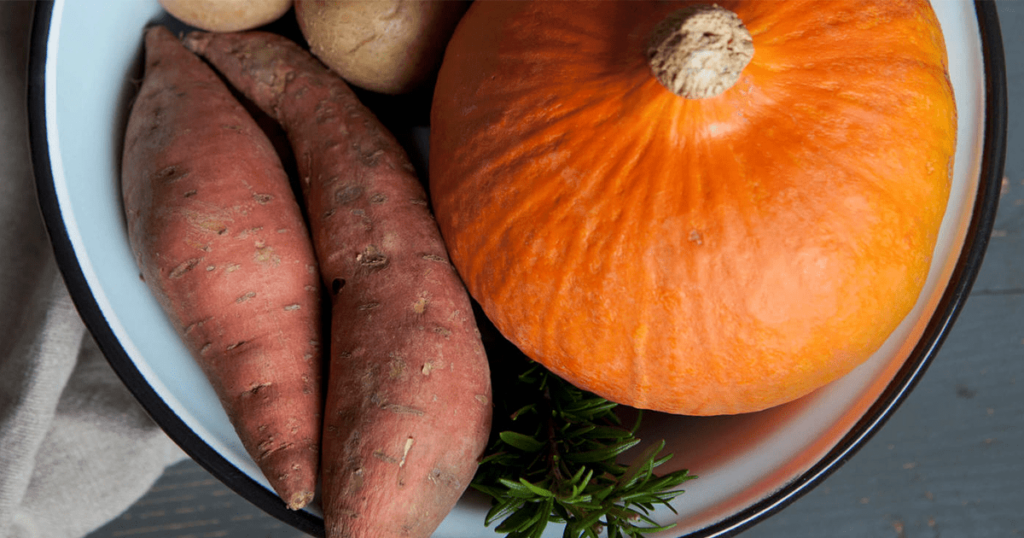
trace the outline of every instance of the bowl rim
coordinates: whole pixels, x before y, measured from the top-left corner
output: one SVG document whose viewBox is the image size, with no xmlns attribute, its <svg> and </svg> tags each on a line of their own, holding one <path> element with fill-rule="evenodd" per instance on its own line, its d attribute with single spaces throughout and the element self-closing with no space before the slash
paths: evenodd
<svg viewBox="0 0 1024 538">
<path fill-rule="evenodd" d="M 722 520 L 679 538 L 720 538 L 734 536 L 774 514 L 813 489 L 845 463 L 877 433 L 915 387 L 935 357 L 966 302 L 981 266 L 994 224 L 1006 154 L 1007 96 L 1003 43 L 995 3 L 983 0 L 973 0 L 980 33 L 984 73 L 985 113 L 978 189 L 964 243 L 948 283 L 932 316 L 912 353 L 872 405 L 838 443 L 811 467 L 767 497 Z M 86 281 L 61 215 L 50 160 L 44 98 L 47 47 L 54 0 L 39 0 L 34 9 L 30 41 L 27 103 L 29 118 L 29 142 L 35 178 L 37 199 L 58 267 L 78 313 L 118 377 L 157 424 L 191 458 L 230 489 L 275 518 L 313 536 L 324 537 L 323 518 L 304 510 L 292 511 L 271 491 L 237 468 L 202 439 L 160 398 L 131 360 L 113 332 Z"/>
<path fill-rule="evenodd" d="M 36 184 L 37 199 L 58 267 L 72 300 L 84 323 L 116 374 L 158 426 L 193 460 L 230 489 L 265 512 L 303 532 L 318 537 L 324 536 L 323 518 L 304 510 L 293 511 L 273 492 L 236 467 L 194 432 L 162 399 L 139 371 L 113 332 L 89 287 L 75 254 L 69 234 L 62 219 L 51 166 L 45 108 L 45 67 L 54 0 L 38 0 L 34 9 L 30 38 L 28 84 L 29 142 Z"/>
</svg>

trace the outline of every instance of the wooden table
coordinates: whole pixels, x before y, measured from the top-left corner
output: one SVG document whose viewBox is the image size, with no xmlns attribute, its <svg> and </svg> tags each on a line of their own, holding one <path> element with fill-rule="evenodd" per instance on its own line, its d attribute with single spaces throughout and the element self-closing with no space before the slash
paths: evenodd
<svg viewBox="0 0 1024 538">
<path fill-rule="evenodd" d="M 1004 39 L 1009 94 L 1008 152 L 998 215 L 985 262 L 964 310 L 922 381 L 880 432 L 833 476 L 781 512 L 742 534 L 746 538 L 940 538 L 999 538 L 1024 537 L 1024 114 L 1024 1 L 996 1 Z M 147 495 L 121 517 L 88 537 L 204 538 L 222 537 L 293 538 L 301 534 L 259 511 L 190 461 L 172 467 Z"/>
</svg>

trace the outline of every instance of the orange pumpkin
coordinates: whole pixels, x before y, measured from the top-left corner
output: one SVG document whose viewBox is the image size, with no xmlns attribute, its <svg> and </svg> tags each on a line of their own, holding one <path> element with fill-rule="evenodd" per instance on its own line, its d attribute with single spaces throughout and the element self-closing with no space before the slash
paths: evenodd
<svg viewBox="0 0 1024 538">
<path fill-rule="evenodd" d="M 796 399 L 848 373 L 875 352 L 914 306 L 926 278 L 949 194 L 956 138 L 956 112 L 941 28 L 927 0 L 887 1 L 717 1 L 741 22 L 708 27 L 666 29 L 658 24 L 692 2 L 565 2 L 557 1 L 475 2 L 451 38 L 438 78 L 431 114 L 430 189 L 435 212 L 453 261 L 474 298 L 502 333 L 529 356 L 576 385 L 622 404 L 680 414 L 707 415 L 756 411 Z M 721 94 L 683 97 L 669 90 L 687 75 L 720 77 L 731 73 L 734 82 L 697 83 L 698 89 L 725 89 Z M 664 47 L 691 43 L 676 59 L 660 57 L 652 33 Z M 750 38 L 722 35 L 739 25 Z M 752 57 L 731 59 L 752 43 Z"/>
</svg>

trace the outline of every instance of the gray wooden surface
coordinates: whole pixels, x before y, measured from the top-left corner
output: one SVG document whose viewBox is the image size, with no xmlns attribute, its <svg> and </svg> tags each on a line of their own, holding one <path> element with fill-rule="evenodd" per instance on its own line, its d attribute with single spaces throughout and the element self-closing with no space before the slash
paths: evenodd
<svg viewBox="0 0 1024 538">
<path fill-rule="evenodd" d="M 786 509 L 742 534 L 744 538 L 853 538 L 876 537 L 911 538 L 993 538 L 1024 537 L 1024 271 L 1024 35 L 1024 2 L 1013 0 L 996 1 L 1003 32 L 1009 90 L 1008 153 L 998 215 L 986 259 L 969 300 L 937 358 L 920 383 L 880 432 L 835 474 Z M 190 461 L 172 467 L 144 498 L 119 518 L 94 533 L 89 538 L 141 537 L 152 538 L 298 538 L 301 534 L 259 511 Z"/>
</svg>

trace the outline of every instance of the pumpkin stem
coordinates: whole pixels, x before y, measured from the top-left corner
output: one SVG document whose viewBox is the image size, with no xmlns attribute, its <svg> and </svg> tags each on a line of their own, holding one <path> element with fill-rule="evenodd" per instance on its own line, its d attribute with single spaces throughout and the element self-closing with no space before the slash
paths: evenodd
<svg viewBox="0 0 1024 538">
<path fill-rule="evenodd" d="M 737 15 L 731 11 L 715 5 L 692 5 L 672 13 L 655 27 L 649 38 L 647 56 L 655 78 L 676 95 L 691 99 L 699 99 L 717 96 L 733 86 L 743 70 L 753 57 L 754 51 L 751 35 Z"/>
</svg>

